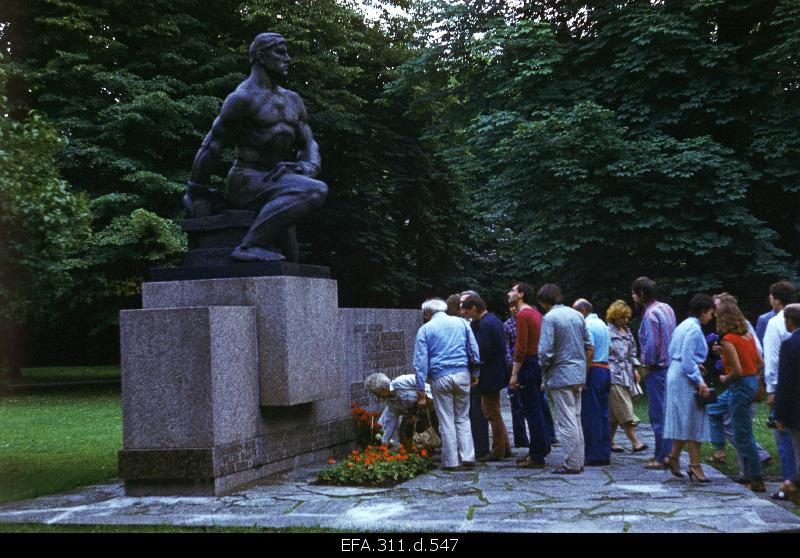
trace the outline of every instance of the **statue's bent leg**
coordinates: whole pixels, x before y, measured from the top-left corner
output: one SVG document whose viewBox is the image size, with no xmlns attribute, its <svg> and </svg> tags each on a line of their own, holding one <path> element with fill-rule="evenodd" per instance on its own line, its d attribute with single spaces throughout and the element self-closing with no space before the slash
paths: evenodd
<svg viewBox="0 0 800 558">
<path fill-rule="evenodd" d="M 297 262 L 299 258 L 299 252 L 297 243 L 296 226 L 292 225 L 284 232 L 280 241 L 280 246 L 283 254 L 287 261 L 292 262 Z"/>
<path fill-rule="evenodd" d="M 309 212 L 323 204 L 328 194 L 328 188 L 325 183 L 300 174 L 285 174 L 275 183 L 275 187 L 270 189 L 271 198 L 262 208 L 253 223 L 248 233 L 232 255 L 235 259 L 250 260 L 277 259 L 268 257 L 260 257 L 258 252 L 266 252 L 265 248 L 280 240 L 283 244 L 287 239 L 286 231 Z M 296 258 L 296 253 L 287 256 Z"/>
</svg>

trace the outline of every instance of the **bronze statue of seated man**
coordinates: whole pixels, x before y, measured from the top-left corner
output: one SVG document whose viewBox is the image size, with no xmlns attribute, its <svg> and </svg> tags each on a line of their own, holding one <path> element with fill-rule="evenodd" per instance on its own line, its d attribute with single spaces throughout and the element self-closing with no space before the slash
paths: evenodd
<svg viewBox="0 0 800 558">
<path fill-rule="evenodd" d="M 247 262 L 286 260 L 297 261 L 297 251 L 294 224 L 301 218 L 324 203 L 329 189 L 324 182 L 315 179 L 320 170 L 321 158 L 308 123 L 306 109 L 300 95 L 277 85 L 278 80 L 287 75 L 289 58 L 284 38 L 276 33 L 263 33 L 256 37 L 250 47 L 251 74 L 225 99 L 220 113 L 197 153 L 184 199 L 185 217 L 191 218 L 208 216 L 225 208 L 256 210 L 257 215 L 247 234 L 230 256 L 234 259 Z M 209 187 L 210 177 L 218 165 L 221 152 L 227 146 L 235 146 L 236 159 L 227 176 L 227 191 L 224 196 L 216 189 Z M 272 245 L 282 245 L 283 254 L 270 250 Z"/>
</svg>

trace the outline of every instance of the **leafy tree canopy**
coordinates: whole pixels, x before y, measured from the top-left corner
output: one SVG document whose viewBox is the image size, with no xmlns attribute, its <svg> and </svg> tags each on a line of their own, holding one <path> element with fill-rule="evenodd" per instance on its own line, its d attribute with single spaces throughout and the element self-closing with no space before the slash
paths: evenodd
<svg viewBox="0 0 800 558">
<path fill-rule="evenodd" d="M 480 225 L 473 228 L 473 242 L 482 248 L 485 288 L 499 295 L 512 277 L 561 283 L 570 295 L 591 297 L 604 304 L 627 293 L 632 278 L 647 274 L 657 281 L 666 295 L 682 296 L 694 291 L 733 290 L 748 302 L 761 302 L 769 281 L 797 276 L 796 257 L 800 254 L 798 180 L 798 51 L 788 48 L 799 40 L 800 10 L 793 1 L 585 2 L 464 0 L 459 2 L 425 1 L 417 3 L 418 17 L 426 21 L 427 48 L 402 67 L 386 94 L 411 95 L 410 111 L 426 122 L 427 138 L 465 181 Z"/>
</svg>

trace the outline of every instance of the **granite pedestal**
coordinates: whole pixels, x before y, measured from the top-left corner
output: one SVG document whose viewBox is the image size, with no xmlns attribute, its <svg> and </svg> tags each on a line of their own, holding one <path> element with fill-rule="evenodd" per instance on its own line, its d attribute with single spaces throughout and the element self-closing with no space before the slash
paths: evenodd
<svg viewBox="0 0 800 558">
<path fill-rule="evenodd" d="M 180 493 L 215 494 L 236 483 L 236 474 L 255 465 L 254 439 L 259 435 L 258 379 L 254 372 L 257 361 L 255 308 L 240 306 L 210 306 L 123 311 L 120 317 L 122 363 L 123 450 L 119 456 L 120 474 L 133 494 L 138 486 L 145 493 L 158 492 L 173 484 Z"/>
<path fill-rule="evenodd" d="M 362 390 L 365 376 L 380 371 L 392 377 L 411 372 L 414 337 L 422 319 L 419 310 L 339 309 L 336 286 L 325 268 L 283 263 L 256 265 L 261 276 L 240 277 L 235 274 L 252 264 L 220 266 L 215 270 L 228 277 L 148 282 L 143 285 L 143 309 L 121 312 L 124 447 L 119 456 L 120 475 L 128 495 L 222 495 L 273 473 L 346 455 L 353 448 L 354 436 L 350 402 L 375 410 L 379 402 Z M 199 268 L 180 268 L 174 273 L 196 273 Z M 279 271 L 296 275 L 273 275 Z"/>
<path fill-rule="evenodd" d="M 349 414 L 350 393 L 342 368 L 336 283 L 330 279 L 302 276 L 268 276 L 144 283 L 142 309 L 121 312 L 121 323 L 124 447 L 119 456 L 120 473 L 130 494 L 223 494 L 256 479 L 313 459 L 318 460 L 350 450 L 353 434 Z"/>
<path fill-rule="evenodd" d="M 338 351 L 338 304 L 336 282 L 329 279 L 301 277 L 278 276 L 144 283 L 142 291 L 143 309 L 202 306 L 251 306 L 255 312 L 261 406 L 290 406 L 322 400 L 329 397 L 331 386 L 342 382 Z"/>
</svg>

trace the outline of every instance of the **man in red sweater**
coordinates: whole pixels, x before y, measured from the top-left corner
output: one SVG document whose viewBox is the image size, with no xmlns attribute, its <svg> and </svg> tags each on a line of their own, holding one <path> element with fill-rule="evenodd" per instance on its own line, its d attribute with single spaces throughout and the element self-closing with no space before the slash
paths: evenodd
<svg viewBox="0 0 800 558">
<path fill-rule="evenodd" d="M 529 428 L 530 438 L 529 456 L 518 462 L 520 468 L 545 468 L 544 458 L 550 453 L 550 439 L 545 420 L 544 398 L 541 391 L 542 375 L 538 359 L 538 345 L 541 329 L 542 314 L 530 305 L 536 295 L 534 289 L 526 283 L 516 283 L 508 294 L 510 304 L 515 305 L 517 309 L 516 320 L 517 335 L 512 373 L 510 384 L 511 388 L 519 390 L 524 416 Z"/>
</svg>

